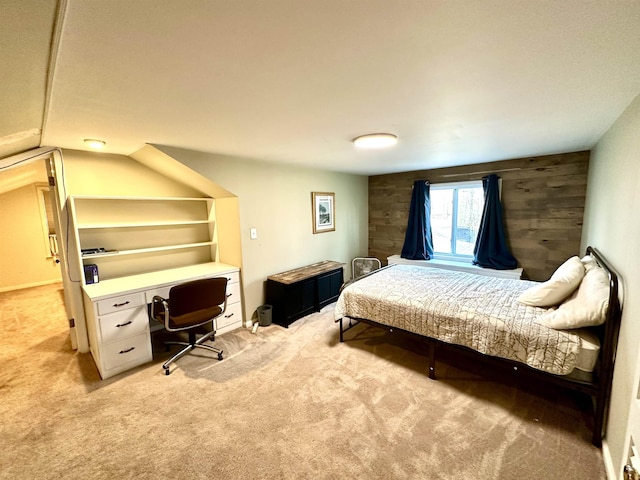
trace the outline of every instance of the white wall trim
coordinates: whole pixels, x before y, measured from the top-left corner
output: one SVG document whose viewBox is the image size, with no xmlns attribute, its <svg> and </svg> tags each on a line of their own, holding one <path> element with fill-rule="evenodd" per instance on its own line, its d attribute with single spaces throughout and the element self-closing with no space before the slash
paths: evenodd
<svg viewBox="0 0 640 480">
<path fill-rule="evenodd" d="M 398 254 L 387 257 L 388 264 L 399 264 L 416 265 L 431 268 L 435 268 L 458 271 L 480 275 L 502 278 L 515 279 L 520 279 L 524 269 L 520 268 L 510 270 L 497 270 L 485 268 L 469 263 L 447 260 L 436 259 L 426 260 L 411 260 L 403 258 Z"/>
<path fill-rule="evenodd" d="M 615 467 L 613 464 L 608 444 L 604 439 L 602 445 L 602 452 L 606 475 L 608 480 L 618 480 L 618 476 L 616 473 Z"/>
<path fill-rule="evenodd" d="M 19 290 L 23 289 L 59 283 L 60 283 L 62 287 L 62 281 L 59 279 L 53 279 L 55 280 L 50 280 L 31 283 L 19 285 L 14 285 L 6 287 L 0 288 L 0 293 L 11 291 Z"/>
</svg>

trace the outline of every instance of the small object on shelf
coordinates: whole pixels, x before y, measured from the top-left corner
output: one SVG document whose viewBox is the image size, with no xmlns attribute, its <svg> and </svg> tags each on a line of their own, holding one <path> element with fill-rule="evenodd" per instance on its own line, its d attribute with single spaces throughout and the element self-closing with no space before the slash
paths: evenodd
<svg viewBox="0 0 640 480">
<path fill-rule="evenodd" d="M 102 249 L 101 251 L 93 253 L 83 253 L 82 256 L 84 258 L 91 258 L 100 256 L 105 255 L 115 254 L 119 253 L 118 250 L 106 250 Z"/>
<path fill-rule="evenodd" d="M 99 282 L 98 267 L 94 264 L 89 264 L 84 266 L 84 272 L 86 284 L 94 284 Z"/>
<path fill-rule="evenodd" d="M 97 247 L 99 248 L 94 248 L 82 249 L 81 252 L 82 256 L 92 255 L 106 252 L 105 248 L 101 247 Z"/>
</svg>

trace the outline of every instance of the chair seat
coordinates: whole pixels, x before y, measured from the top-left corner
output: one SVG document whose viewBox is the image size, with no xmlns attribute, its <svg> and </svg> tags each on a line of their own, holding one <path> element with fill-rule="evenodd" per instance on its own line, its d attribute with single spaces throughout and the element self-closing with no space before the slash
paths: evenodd
<svg viewBox="0 0 640 480">
<path fill-rule="evenodd" d="M 220 315 L 222 308 L 218 306 L 208 308 L 186 313 L 178 316 L 169 315 L 170 324 L 171 328 L 180 328 L 205 323 Z M 158 321 L 162 322 L 162 316 Z"/>
<path fill-rule="evenodd" d="M 167 341 L 165 345 L 176 344 L 186 346 L 162 365 L 166 375 L 170 375 L 170 365 L 194 348 L 201 348 L 218 353 L 218 360 L 222 360 L 222 349 L 203 343 L 214 340 L 216 331 L 213 322 L 226 311 L 227 301 L 226 288 L 228 280 L 223 277 L 215 277 L 196 280 L 171 287 L 168 299 L 157 295 L 152 298 L 151 315 L 155 320 L 164 325 L 165 329 L 171 332 L 188 331 L 188 342 L 176 341 Z M 196 340 L 196 329 L 211 322 L 211 330 Z"/>
</svg>

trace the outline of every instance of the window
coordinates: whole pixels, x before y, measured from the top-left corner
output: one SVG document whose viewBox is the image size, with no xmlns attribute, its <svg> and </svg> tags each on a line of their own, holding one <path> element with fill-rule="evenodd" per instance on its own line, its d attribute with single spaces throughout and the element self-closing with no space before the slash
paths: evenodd
<svg viewBox="0 0 640 480">
<path fill-rule="evenodd" d="M 431 213 L 431 223 L 433 239 L 434 253 L 437 258 L 469 258 L 473 257 L 473 252 L 484 205 L 484 196 L 482 181 L 473 181 L 430 185 Z"/>
</svg>

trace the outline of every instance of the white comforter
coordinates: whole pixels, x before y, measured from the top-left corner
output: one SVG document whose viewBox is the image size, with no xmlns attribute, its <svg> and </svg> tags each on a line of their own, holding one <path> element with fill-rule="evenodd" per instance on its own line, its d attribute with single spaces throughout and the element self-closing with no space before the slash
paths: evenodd
<svg viewBox="0 0 640 480">
<path fill-rule="evenodd" d="M 537 320 L 546 309 L 522 305 L 516 301 L 520 293 L 535 283 L 527 281 L 504 279 L 438 269 L 407 265 L 395 265 L 352 283 L 342 291 L 335 308 L 335 320 L 345 317 L 363 318 L 450 343 L 465 346 L 482 353 L 518 361 L 540 370 L 564 376 L 574 369 L 580 346 L 579 336 L 569 331 L 552 330 Z"/>
</svg>

